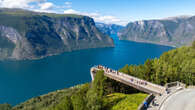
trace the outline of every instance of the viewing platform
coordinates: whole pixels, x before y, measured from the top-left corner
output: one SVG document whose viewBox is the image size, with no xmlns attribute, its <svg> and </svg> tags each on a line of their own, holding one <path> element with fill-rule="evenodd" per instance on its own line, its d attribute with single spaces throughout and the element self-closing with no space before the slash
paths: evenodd
<svg viewBox="0 0 195 110">
<path fill-rule="evenodd" d="M 195 91 L 194 86 L 186 89 L 186 85 L 180 82 L 175 82 L 169 83 L 164 86 L 157 85 L 142 79 L 129 75 L 126 74 L 110 68 L 108 68 L 104 66 L 99 65 L 97 66 L 92 67 L 90 71 L 92 80 L 94 80 L 96 74 L 98 70 L 103 70 L 105 76 L 122 83 L 132 87 L 146 93 L 150 94 L 143 102 L 139 107 L 138 110 L 171 110 L 175 109 L 180 110 L 194 110 L 195 106 L 194 102 L 195 102 L 194 97 L 195 99 Z M 145 104 L 147 101 L 147 106 L 145 106 Z"/>
<path fill-rule="evenodd" d="M 124 73 L 120 72 L 116 70 L 114 70 L 110 68 L 108 68 L 104 66 L 98 65 L 100 66 L 96 66 L 92 67 L 90 72 L 91 74 L 92 80 L 94 80 L 95 74 L 96 74 L 98 70 L 102 70 L 104 71 L 104 75 L 114 80 L 118 81 L 122 83 L 130 86 L 144 92 L 151 94 L 151 93 L 156 95 L 160 95 L 164 93 L 166 89 L 165 87 L 155 84 L 152 83 L 135 77 L 130 75 L 128 75 Z"/>
</svg>

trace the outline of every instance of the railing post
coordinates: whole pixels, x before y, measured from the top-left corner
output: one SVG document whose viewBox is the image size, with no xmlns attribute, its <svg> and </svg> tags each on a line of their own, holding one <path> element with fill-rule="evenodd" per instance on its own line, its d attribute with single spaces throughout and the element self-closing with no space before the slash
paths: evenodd
<svg viewBox="0 0 195 110">
<path fill-rule="evenodd" d="M 93 73 L 94 68 L 91 68 L 90 71 L 90 73 L 92 81 L 93 81 L 95 77 L 95 73 Z"/>
</svg>

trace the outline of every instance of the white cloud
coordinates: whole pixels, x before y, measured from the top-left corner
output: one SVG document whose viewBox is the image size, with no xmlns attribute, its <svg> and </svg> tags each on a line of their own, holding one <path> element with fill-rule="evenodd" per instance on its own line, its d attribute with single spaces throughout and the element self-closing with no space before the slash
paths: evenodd
<svg viewBox="0 0 195 110">
<path fill-rule="evenodd" d="M 9 8 L 33 8 L 33 5 L 29 5 L 32 3 L 38 3 L 43 1 L 45 0 L 0 0 L 0 7 Z"/>
<path fill-rule="evenodd" d="M 37 9 L 33 9 L 33 11 L 38 12 L 51 13 L 58 13 L 56 11 L 52 10 L 45 10 Z"/>
<path fill-rule="evenodd" d="M 65 2 L 65 5 L 72 5 L 72 3 L 70 2 Z"/>
<path fill-rule="evenodd" d="M 65 3 L 65 8 L 72 8 L 72 2 L 65 2 L 64 5 Z"/>
<path fill-rule="evenodd" d="M 125 25 L 129 22 L 127 21 L 125 21 L 118 18 L 114 16 L 106 15 L 102 15 L 98 13 L 92 13 L 80 12 L 72 9 L 68 9 L 64 11 L 64 14 L 74 14 L 83 15 L 91 17 L 97 22 L 102 22 L 108 24 L 114 24 Z"/>
<path fill-rule="evenodd" d="M 95 19 L 94 20 L 97 22 L 102 22 L 108 24 L 114 24 L 125 25 L 129 22 L 125 21 L 124 21 L 114 16 L 107 15 L 103 16 L 105 15 L 101 15 L 99 16 L 90 16 Z"/>
<path fill-rule="evenodd" d="M 53 12 L 57 12 L 51 8 L 56 8 L 58 7 L 51 2 L 47 2 L 47 0 L 0 0 L 0 7 L 7 8 L 19 8 L 31 10 L 39 12 L 46 12 L 50 13 Z"/>
<path fill-rule="evenodd" d="M 40 3 L 39 5 L 41 10 L 48 10 L 54 7 L 54 4 L 50 2 L 46 2 L 44 3 Z"/>
<path fill-rule="evenodd" d="M 60 5 L 56 5 L 51 2 L 48 2 L 48 0 L 0 0 L 0 7 L 11 8 L 20 8 L 32 10 L 42 12 L 46 12 L 51 13 L 49 12 L 56 13 L 73 14 L 83 15 L 92 17 L 96 22 L 101 22 L 109 24 L 116 24 L 125 25 L 129 22 L 120 19 L 114 16 L 107 15 L 103 15 L 97 12 L 93 13 L 82 12 L 75 10 L 72 9 L 72 2 L 64 2 L 64 4 Z"/>
<path fill-rule="evenodd" d="M 96 20 L 101 21 L 108 22 L 106 23 L 113 22 L 120 22 L 120 19 L 117 18 L 113 16 L 100 16 L 96 18 Z"/>
<path fill-rule="evenodd" d="M 72 9 L 68 9 L 64 11 L 64 14 L 75 14 L 82 15 L 80 12 Z"/>
</svg>

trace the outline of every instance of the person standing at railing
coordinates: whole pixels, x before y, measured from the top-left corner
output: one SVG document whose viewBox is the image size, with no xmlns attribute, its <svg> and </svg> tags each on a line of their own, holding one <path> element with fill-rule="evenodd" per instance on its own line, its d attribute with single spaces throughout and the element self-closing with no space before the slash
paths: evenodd
<svg viewBox="0 0 195 110">
<path fill-rule="evenodd" d="M 119 75 L 119 72 L 117 70 L 117 75 Z"/>
<path fill-rule="evenodd" d="M 144 108 L 148 108 L 148 104 L 145 100 L 144 104 Z"/>
</svg>

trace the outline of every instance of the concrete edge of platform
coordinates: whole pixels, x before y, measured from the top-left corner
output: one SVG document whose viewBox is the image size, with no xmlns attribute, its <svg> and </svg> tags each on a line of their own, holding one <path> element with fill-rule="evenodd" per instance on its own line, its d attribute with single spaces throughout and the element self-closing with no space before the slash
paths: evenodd
<svg viewBox="0 0 195 110">
<path fill-rule="evenodd" d="M 150 94 L 150 95 L 146 97 L 142 103 L 142 104 L 139 105 L 138 110 L 145 110 L 144 105 L 145 102 L 149 103 L 147 104 L 151 103 L 151 101 L 156 97 L 152 94 Z"/>
</svg>

